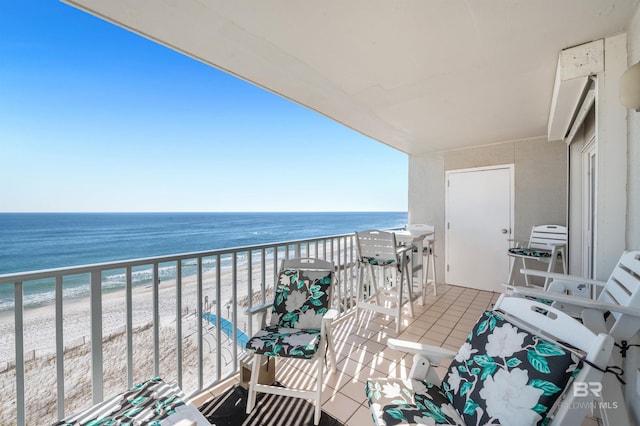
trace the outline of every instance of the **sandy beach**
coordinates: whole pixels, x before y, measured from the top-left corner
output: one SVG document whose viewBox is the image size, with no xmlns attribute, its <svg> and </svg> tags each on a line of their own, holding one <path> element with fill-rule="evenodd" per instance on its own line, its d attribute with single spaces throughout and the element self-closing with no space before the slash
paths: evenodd
<svg viewBox="0 0 640 426">
<path fill-rule="evenodd" d="M 48 424 L 56 420 L 55 307 L 50 305 L 26 310 L 24 321 L 27 421 L 29 425 Z M 90 311 L 88 298 L 65 301 L 63 310 L 65 391 L 65 413 L 69 415 L 91 405 Z M 104 391 L 105 398 L 127 389 L 126 376 L 126 313 L 125 290 L 104 293 L 102 299 Z M 152 286 L 140 286 L 133 289 L 133 307 L 134 383 L 153 376 Z M 182 311 L 180 315 L 183 332 L 183 389 L 187 394 L 197 388 L 197 365 L 196 276 L 189 276 L 182 279 Z M 168 280 L 159 284 L 160 341 L 160 376 L 169 381 L 176 381 L 176 280 Z M 0 424 L 15 424 L 15 369 L 13 365 L 15 342 L 13 312 L 0 314 L 0 388 L 4 396 L 0 403 Z M 205 324 L 204 350 L 204 384 L 215 380 L 215 362 L 216 356 L 215 327 Z M 230 267 L 221 269 L 220 299 L 221 317 L 229 319 L 233 311 Z M 237 269 L 238 327 L 246 332 L 248 319 L 243 312 L 247 304 L 247 270 Z M 203 293 L 207 298 L 212 313 L 216 312 L 215 274 L 204 274 L 203 279 Z M 222 374 L 232 368 L 232 341 L 222 334 Z M 267 283 L 272 287 L 273 268 L 267 267 Z M 256 290 L 260 289 L 254 278 L 254 298 L 261 299 Z M 261 276 L 256 268 L 254 277 Z"/>
</svg>

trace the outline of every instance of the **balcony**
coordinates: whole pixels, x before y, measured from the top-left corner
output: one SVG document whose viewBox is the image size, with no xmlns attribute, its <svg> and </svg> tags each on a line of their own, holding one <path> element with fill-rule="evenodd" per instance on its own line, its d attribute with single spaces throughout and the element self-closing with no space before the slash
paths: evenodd
<svg viewBox="0 0 640 426">
<path fill-rule="evenodd" d="M 387 337 L 398 337 L 402 339 L 440 346 L 456 351 L 464 341 L 477 319 L 499 297 L 497 293 L 446 285 L 440 285 L 437 297 L 430 291 L 424 306 L 414 303 L 414 318 L 404 316 L 401 335 L 395 336 L 395 320 L 370 312 L 363 312 L 359 321 L 353 311 L 345 315 L 337 322 L 334 330 L 338 367 L 335 375 L 326 374 L 322 410 L 345 425 L 372 425 L 370 411 L 366 401 L 364 389 L 367 378 L 392 376 L 406 377 L 412 362 L 412 356 L 386 347 Z M 312 378 L 308 373 L 308 363 L 288 359 L 277 364 L 277 379 L 281 384 L 299 387 L 313 384 Z M 205 411 L 207 400 L 219 395 L 239 381 L 234 377 L 198 395 L 193 401 Z M 313 414 L 310 404 L 307 411 L 302 410 L 300 424 L 312 424 Z M 446 370 L 447 364 L 436 368 L 441 377 Z M 256 410 L 269 410 L 259 404 Z"/>
<path fill-rule="evenodd" d="M 327 375 L 323 392 L 323 411 L 344 424 L 370 424 L 370 416 L 364 392 L 366 378 L 378 376 L 406 376 L 411 364 L 411 356 L 386 348 L 386 339 L 391 336 L 457 350 L 480 314 L 496 301 L 498 293 L 440 284 L 437 297 L 429 292 L 424 305 L 414 304 L 415 316 L 404 317 L 400 336 L 395 336 L 394 320 L 366 311 L 358 321 L 352 308 L 357 280 L 353 234 L 222 250 L 125 261 L 0 276 L 0 285 L 14 287 L 16 309 L 12 321 L 4 317 L 3 346 L 14 349 L 15 358 L 1 364 L 0 377 L 5 397 L 0 413 L 0 424 L 47 424 L 89 407 L 150 377 L 157 376 L 177 382 L 196 406 L 205 412 L 211 399 L 238 383 L 244 333 L 250 335 L 257 325 L 247 321 L 241 313 L 245 308 L 268 299 L 279 259 L 307 256 L 329 259 L 336 263 L 338 283 L 336 295 L 342 313 L 334 326 L 338 365 L 336 375 Z M 285 386 L 304 386 L 311 383 L 304 361 L 280 361 L 277 366 L 277 380 Z M 49 282 L 56 295 L 54 307 L 25 308 L 24 288 L 36 279 L 39 284 Z M 89 298 L 75 298 L 65 294 L 65 282 L 85 276 L 91 293 Z M 115 272 L 125 277 L 124 290 L 109 290 L 109 279 Z M 448 365 L 440 365 L 437 370 L 442 377 Z M 596 424 L 596 419 L 587 419 L 584 424 Z"/>
</svg>

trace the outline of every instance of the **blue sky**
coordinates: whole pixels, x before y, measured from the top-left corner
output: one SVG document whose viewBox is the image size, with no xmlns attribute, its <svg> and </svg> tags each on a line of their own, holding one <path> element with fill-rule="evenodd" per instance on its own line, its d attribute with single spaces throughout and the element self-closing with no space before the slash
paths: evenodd
<svg viewBox="0 0 640 426">
<path fill-rule="evenodd" d="M 3 2 L 0 21 L 0 212 L 46 211 L 407 211 L 407 156 L 309 110 L 62 3 L 49 0 Z"/>
</svg>

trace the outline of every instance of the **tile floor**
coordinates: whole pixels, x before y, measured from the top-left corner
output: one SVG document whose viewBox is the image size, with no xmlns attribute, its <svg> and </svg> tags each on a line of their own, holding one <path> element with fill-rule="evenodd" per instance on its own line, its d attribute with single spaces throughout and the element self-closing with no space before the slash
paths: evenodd
<svg viewBox="0 0 640 426">
<path fill-rule="evenodd" d="M 464 341 L 479 316 L 497 300 L 500 294 L 467 288 L 441 284 L 438 288 L 438 295 L 429 294 L 424 307 L 414 302 L 414 316 L 403 315 L 400 335 L 395 334 L 395 319 L 364 310 L 359 321 L 354 314 L 347 315 L 333 324 L 337 355 L 337 372 L 333 375 L 327 373 L 322 398 L 322 409 L 346 424 L 356 426 L 373 424 L 364 391 L 367 377 L 406 377 L 412 363 L 412 356 L 386 347 L 387 338 L 397 338 L 440 346 L 457 351 Z M 302 387 L 313 384 L 313 380 L 308 373 L 311 363 L 299 360 L 288 360 L 277 365 L 277 380 L 288 386 Z M 202 395 L 197 400 L 205 400 L 238 381 L 233 379 Z M 436 367 L 439 376 L 443 377 L 449 364 L 448 359 L 445 364 Z M 599 424 L 595 419 L 587 418 L 582 426 L 593 426 Z"/>
</svg>

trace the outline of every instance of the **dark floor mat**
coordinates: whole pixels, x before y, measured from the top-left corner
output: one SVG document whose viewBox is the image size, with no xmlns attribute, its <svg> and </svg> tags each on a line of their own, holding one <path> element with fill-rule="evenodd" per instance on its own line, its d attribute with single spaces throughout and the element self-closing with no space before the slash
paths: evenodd
<svg viewBox="0 0 640 426">
<path fill-rule="evenodd" d="M 249 415 L 245 413 L 247 397 L 247 390 L 236 384 L 220 395 L 204 403 L 199 409 L 213 426 L 301 426 L 313 425 L 314 405 L 305 399 L 276 395 L 257 393 L 256 407 Z M 344 424 L 339 421 L 324 411 L 322 411 L 319 426 L 340 426 Z"/>
</svg>

